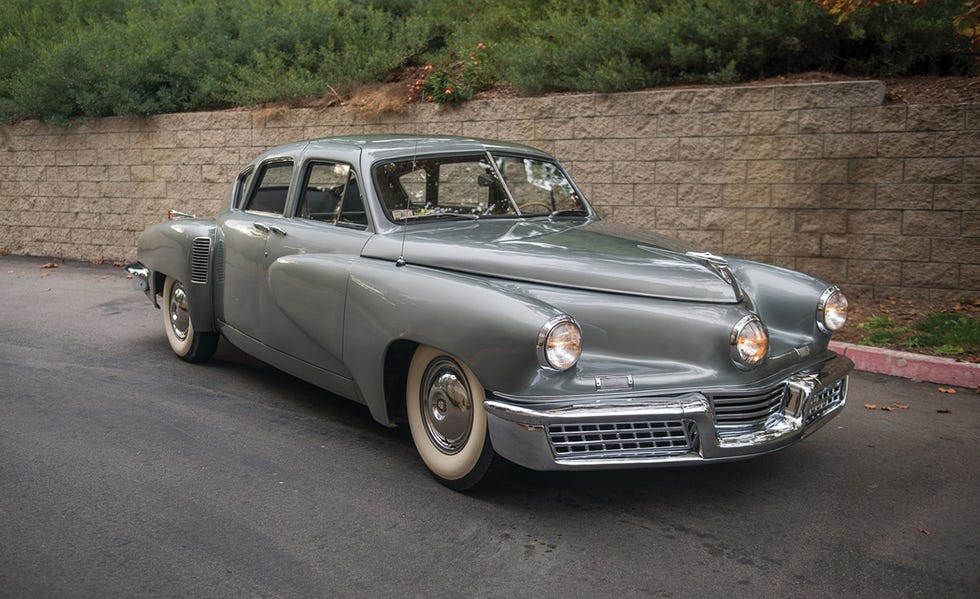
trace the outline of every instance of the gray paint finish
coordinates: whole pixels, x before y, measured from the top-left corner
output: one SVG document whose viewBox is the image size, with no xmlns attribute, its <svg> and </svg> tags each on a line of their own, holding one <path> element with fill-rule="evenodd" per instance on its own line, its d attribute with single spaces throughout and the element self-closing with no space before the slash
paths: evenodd
<svg viewBox="0 0 980 599">
<path fill-rule="evenodd" d="M 204 234 L 214 239 L 213 284 L 194 293 L 191 317 L 197 331 L 222 330 L 234 343 L 293 374 L 366 404 L 378 422 L 395 425 L 399 389 L 386 388 L 386 358 L 397 343 L 424 344 L 448 351 L 468 365 L 491 395 L 519 402 L 566 401 L 600 403 L 614 397 L 596 385 L 596 376 L 630 377 L 627 397 L 646 398 L 691 393 L 754 392 L 797 376 L 809 376 L 834 356 L 826 350 L 829 337 L 816 327 L 817 300 L 829 284 L 803 274 L 748 261 L 689 255 L 690 247 L 664 237 L 602 223 L 590 208 L 586 216 L 542 216 L 393 224 L 385 218 L 373 186 L 372 165 L 392 159 L 492 151 L 546 158 L 546 154 L 520 146 L 471 139 L 364 136 L 295 143 L 267 151 L 250 166 L 287 159 L 296 163 L 284 216 L 229 209 L 212 221 L 178 221 L 150 227 L 140 239 L 139 259 L 155 273 L 186 277 L 188 240 Z M 354 164 L 370 223 L 364 231 L 293 217 L 306 164 L 315 158 Z M 584 349 L 579 364 L 563 373 L 541 369 L 535 347 L 542 325 L 559 315 L 569 315 L 581 325 Z M 763 321 L 770 335 L 770 354 L 759 367 L 746 371 L 732 363 L 730 339 L 733 325 L 753 313 Z"/>
</svg>

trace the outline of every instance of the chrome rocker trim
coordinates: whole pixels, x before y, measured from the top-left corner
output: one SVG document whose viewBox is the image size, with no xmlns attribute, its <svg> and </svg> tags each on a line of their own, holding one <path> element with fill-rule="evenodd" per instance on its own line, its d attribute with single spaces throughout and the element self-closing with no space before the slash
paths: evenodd
<svg viewBox="0 0 980 599">
<path fill-rule="evenodd" d="M 759 430 L 720 434 L 711 402 L 705 393 L 694 392 L 668 397 L 633 397 L 607 400 L 601 403 L 578 401 L 545 408 L 534 408 L 495 398 L 485 400 L 491 442 L 495 450 L 510 461 L 535 470 L 575 470 L 666 466 L 737 460 L 781 449 L 808 436 L 840 413 L 846 401 L 847 375 L 854 367 L 850 359 L 836 354 L 818 367 L 789 377 L 785 382 L 787 391 L 780 410 L 772 415 Z M 570 425 L 596 423 L 608 428 L 581 433 L 576 436 L 609 434 L 612 438 L 623 432 L 627 438 L 637 437 L 635 430 L 643 430 L 645 449 L 629 449 L 639 444 L 634 441 L 614 441 L 621 449 L 614 451 L 604 450 L 601 455 L 559 454 L 552 441 L 554 433 L 548 428 L 557 424 L 562 431 Z M 589 441 L 577 441 L 578 446 L 589 445 Z"/>
</svg>

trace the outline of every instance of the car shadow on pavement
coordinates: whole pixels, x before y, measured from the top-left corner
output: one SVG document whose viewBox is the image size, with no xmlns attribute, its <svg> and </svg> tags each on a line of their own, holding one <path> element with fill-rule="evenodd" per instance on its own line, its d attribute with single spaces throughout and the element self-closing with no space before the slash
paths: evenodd
<svg viewBox="0 0 980 599">
<path fill-rule="evenodd" d="M 534 471 L 515 465 L 500 479 L 465 494 L 479 501 L 516 507 L 526 506 L 529 500 L 538 501 L 536 509 L 553 502 L 585 510 L 604 509 L 613 500 L 625 505 L 663 501 L 697 503 L 705 497 L 711 497 L 713 502 L 769 487 L 779 481 L 785 486 L 800 478 L 798 459 L 808 457 L 808 448 L 804 445 L 782 452 L 734 462 L 683 467 L 571 472 Z M 254 392 L 254 399 L 276 408 L 302 413 L 323 434 L 330 434 L 338 425 L 350 429 L 373 445 L 375 452 L 383 447 L 391 462 L 413 470 L 417 476 L 424 477 L 435 487 L 439 484 L 429 477 L 416 454 L 407 426 L 390 429 L 376 423 L 365 406 L 330 393 L 253 358 L 222 339 L 217 352 L 212 360 L 197 366 L 213 371 L 215 377 L 236 378 Z"/>
</svg>

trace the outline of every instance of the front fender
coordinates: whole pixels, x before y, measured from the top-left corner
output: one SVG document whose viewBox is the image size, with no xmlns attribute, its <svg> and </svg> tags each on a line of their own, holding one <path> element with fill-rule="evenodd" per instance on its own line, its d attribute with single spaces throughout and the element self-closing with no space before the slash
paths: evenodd
<svg viewBox="0 0 980 599">
<path fill-rule="evenodd" d="M 729 259 L 732 270 L 746 295 L 750 298 L 754 308 L 768 328 L 770 337 L 770 350 L 773 356 L 792 351 L 798 347 L 808 347 L 811 354 L 823 354 L 827 349 L 831 336 L 818 329 L 816 315 L 818 301 L 821 295 L 831 284 L 806 274 L 779 267 L 742 259 Z"/>
<path fill-rule="evenodd" d="M 561 312 L 549 304 L 478 277 L 412 265 L 397 267 L 393 262 L 359 258 L 352 265 L 344 330 L 344 359 L 365 401 L 378 421 L 387 422 L 383 384 L 385 355 L 389 346 L 399 340 L 406 340 L 439 348 L 462 360 L 477 376 L 485 388 L 503 392 L 518 392 L 542 374 L 536 351 L 537 338 L 542 326 Z"/>
<path fill-rule="evenodd" d="M 148 293 L 157 305 L 156 298 L 163 290 L 163 280 L 166 275 L 183 282 L 188 295 L 191 321 L 195 330 L 202 332 L 215 330 L 212 285 L 215 222 L 210 220 L 181 220 L 155 224 L 142 233 L 137 244 L 137 258 L 150 272 L 147 282 L 149 286 Z"/>
</svg>

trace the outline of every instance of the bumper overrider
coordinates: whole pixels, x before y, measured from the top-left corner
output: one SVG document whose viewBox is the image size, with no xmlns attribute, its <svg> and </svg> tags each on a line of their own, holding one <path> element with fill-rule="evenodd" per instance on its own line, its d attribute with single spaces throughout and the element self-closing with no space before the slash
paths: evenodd
<svg viewBox="0 0 980 599">
<path fill-rule="evenodd" d="M 846 399 L 848 374 L 853 368 L 853 361 L 836 354 L 826 362 L 771 385 L 748 392 L 694 392 L 657 397 L 633 394 L 614 397 L 589 397 L 543 405 L 490 395 L 485 402 L 491 438 L 495 451 L 511 461 L 536 470 L 602 469 L 692 464 L 740 459 L 777 450 L 801 440 L 821 427 L 843 409 Z"/>
</svg>

